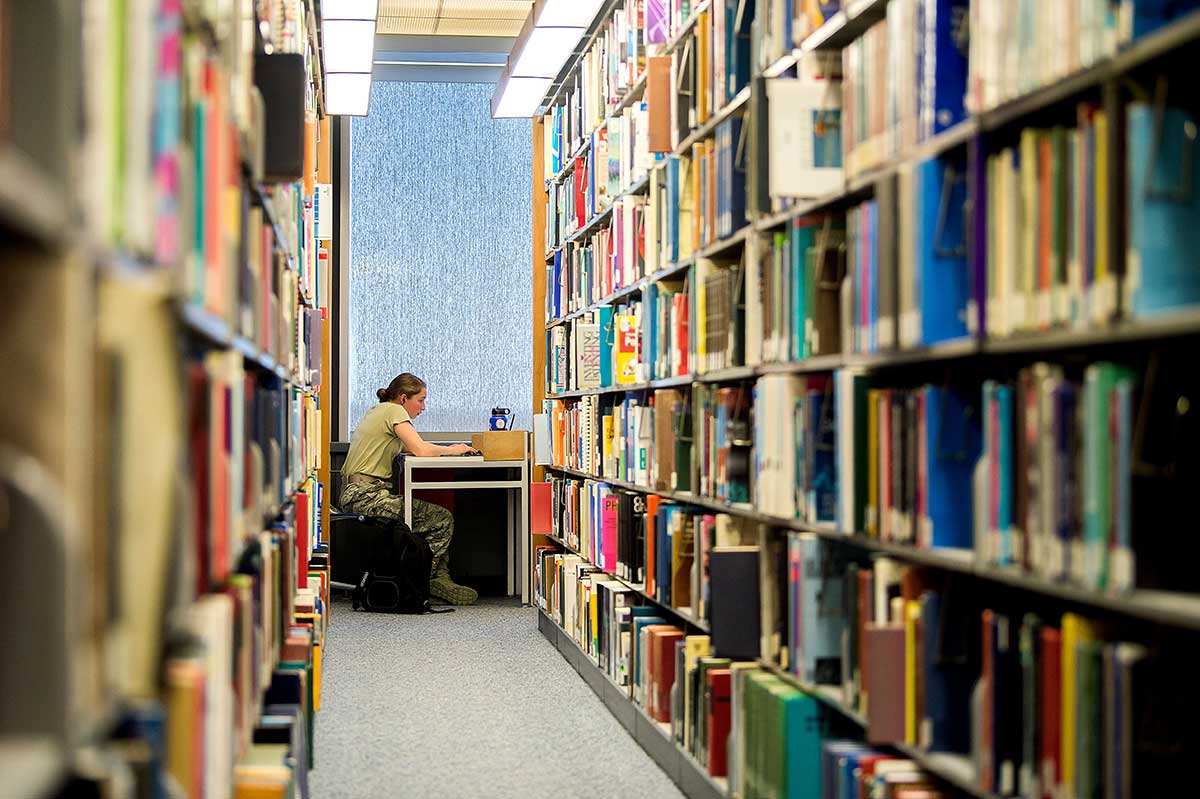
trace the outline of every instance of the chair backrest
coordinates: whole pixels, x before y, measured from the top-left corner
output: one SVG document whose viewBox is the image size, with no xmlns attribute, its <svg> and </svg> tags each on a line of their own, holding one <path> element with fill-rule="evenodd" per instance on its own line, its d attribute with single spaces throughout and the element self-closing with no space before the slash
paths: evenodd
<svg viewBox="0 0 1200 799">
<path fill-rule="evenodd" d="M 392 493 L 396 495 L 402 494 L 403 487 L 404 459 L 407 454 L 402 451 L 393 458 L 392 464 L 391 487 Z"/>
<path fill-rule="evenodd" d="M 330 481 L 329 490 L 330 504 L 334 507 L 340 508 L 341 492 L 345 484 L 342 468 L 348 454 L 349 444 L 345 442 L 332 442 L 330 450 Z"/>
</svg>

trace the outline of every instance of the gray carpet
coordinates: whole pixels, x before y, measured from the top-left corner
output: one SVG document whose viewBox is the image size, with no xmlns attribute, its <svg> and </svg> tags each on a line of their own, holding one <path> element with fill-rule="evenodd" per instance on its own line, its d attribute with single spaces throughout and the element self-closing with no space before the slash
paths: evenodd
<svg viewBox="0 0 1200 799">
<path fill-rule="evenodd" d="M 398 616 L 354 613 L 347 602 L 336 602 L 326 644 L 322 700 L 315 727 L 316 767 L 311 775 L 312 799 L 365 799 L 369 797 L 452 797 L 456 799 L 558 799 L 620 796 L 677 799 L 683 795 L 608 711 L 569 664 L 537 630 L 536 611 L 511 601 L 485 600 L 477 606 L 442 615 Z"/>
</svg>

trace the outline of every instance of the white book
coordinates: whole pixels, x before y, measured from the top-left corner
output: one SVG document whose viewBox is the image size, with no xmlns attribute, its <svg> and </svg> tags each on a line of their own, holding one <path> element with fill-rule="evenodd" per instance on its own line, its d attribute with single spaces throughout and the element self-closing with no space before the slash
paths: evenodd
<svg viewBox="0 0 1200 799">
<path fill-rule="evenodd" d="M 768 191 L 772 197 L 819 197 L 837 190 L 842 185 L 843 171 L 840 166 L 826 166 L 832 161 L 840 164 L 840 153 L 824 152 L 824 147 L 832 145 L 834 138 L 819 135 L 825 125 L 840 125 L 842 96 L 840 81 L 829 78 L 810 80 L 775 78 L 766 81 L 768 104 L 768 142 L 769 152 Z"/>
<path fill-rule="evenodd" d="M 763 321 L 762 258 L 766 240 L 760 236 L 751 236 L 746 241 L 745 301 L 744 326 L 745 364 L 752 367 L 763 362 L 763 344 L 762 327 Z"/>
</svg>

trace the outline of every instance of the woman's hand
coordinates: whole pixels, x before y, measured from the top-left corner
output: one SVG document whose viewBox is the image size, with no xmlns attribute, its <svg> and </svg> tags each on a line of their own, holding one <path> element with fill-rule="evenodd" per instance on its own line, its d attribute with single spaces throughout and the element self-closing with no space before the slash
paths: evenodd
<svg viewBox="0 0 1200 799">
<path fill-rule="evenodd" d="M 447 455 L 454 455 L 473 454 L 477 452 L 474 449 L 468 445 L 459 443 L 457 444 L 453 444 L 445 447 Z"/>
</svg>

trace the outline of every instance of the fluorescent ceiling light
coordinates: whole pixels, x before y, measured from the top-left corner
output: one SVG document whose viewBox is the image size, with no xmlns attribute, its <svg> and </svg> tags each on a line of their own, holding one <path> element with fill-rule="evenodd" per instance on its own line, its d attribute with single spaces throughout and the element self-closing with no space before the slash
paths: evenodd
<svg viewBox="0 0 1200 799">
<path fill-rule="evenodd" d="M 532 30 L 523 45 L 522 49 L 511 70 L 512 76 L 525 77 L 556 77 L 579 41 L 584 29 L 556 27 L 552 28 L 539 28 Z"/>
<path fill-rule="evenodd" d="M 331 20 L 325 20 L 322 28 L 323 42 L 324 65 L 327 72 L 371 72 L 374 55 L 374 44 L 376 25 L 374 21 L 354 20 Z"/>
<path fill-rule="evenodd" d="M 330 115 L 367 116 L 371 90 L 372 77 L 370 73 L 331 73 L 326 74 L 325 91 L 325 112 Z"/>
<path fill-rule="evenodd" d="M 492 118 L 531 118 L 538 108 L 552 82 L 552 78 L 509 77 L 504 85 L 498 101 L 494 103 Z"/>
<path fill-rule="evenodd" d="M 347 19 L 368 20 L 373 22 L 377 19 L 378 5 L 378 0 L 321 0 L 321 16 L 323 20 Z"/>
<path fill-rule="evenodd" d="M 539 27 L 589 27 L 592 23 L 598 10 L 602 4 L 603 0 L 545 0 L 537 14 L 535 25 Z"/>
</svg>

